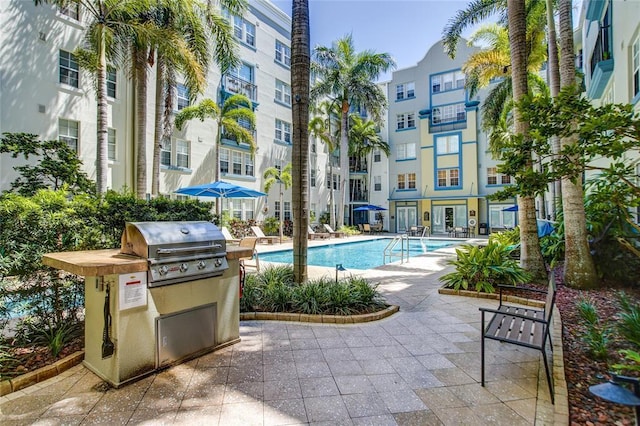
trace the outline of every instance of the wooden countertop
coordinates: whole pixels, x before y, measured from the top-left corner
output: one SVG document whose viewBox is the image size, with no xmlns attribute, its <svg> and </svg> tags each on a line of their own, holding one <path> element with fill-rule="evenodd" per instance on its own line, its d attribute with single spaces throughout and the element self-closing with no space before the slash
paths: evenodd
<svg viewBox="0 0 640 426">
<path fill-rule="evenodd" d="M 102 276 L 114 274 L 121 274 L 146 271 L 148 270 L 148 265 L 147 260 L 136 256 L 120 254 L 118 249 L 109 249 L 105 250 L 78 251 L 50 253 L 44 255 L 42 259 L 43 263 L 48 266 L 82 276 Z M 251 248 L 247 248 L 234 246 L 227 246 L 227 260 L 236 260 L 242 257 L 248 257 L 252 256 L 252 252 Z"/>
</svg>

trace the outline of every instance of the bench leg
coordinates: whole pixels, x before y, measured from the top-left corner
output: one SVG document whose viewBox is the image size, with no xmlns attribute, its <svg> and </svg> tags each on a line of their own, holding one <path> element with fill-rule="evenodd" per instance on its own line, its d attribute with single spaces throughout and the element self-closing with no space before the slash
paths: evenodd
<svg viewBox="0 0 640 426">
<path fill-rule="evenodd" d="M 481 313 L 481 321 L 482 325 L 481 332 L 481 386 L 484 387 L 485 385 L 485 352 L 484 354 L 485 348 L 485 341 L 484 337 L 485 329 L 485 313 L 483 310 Z"/>
<path fill-rule="evenodd" d="M 546 351 L 544 347 L 543 346 L 542 351 L 543 359 L 545 367 L 546 376 L 549 388 L 551 401 L 553 405 L 554 403 L 554 393 L 552 380 L 548 363 Z"/>
</svg>

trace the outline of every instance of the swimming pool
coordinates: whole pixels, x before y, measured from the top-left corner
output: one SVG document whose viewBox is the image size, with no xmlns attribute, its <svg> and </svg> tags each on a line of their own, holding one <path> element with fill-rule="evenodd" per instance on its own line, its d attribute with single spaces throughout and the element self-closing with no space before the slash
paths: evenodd
<svg viewBox="0 0 640 426">
<path fill-rule="evenodd" d="M 388 238 L 381 239 L 335 244 L 308 248 L 308 255 L 307 264 L 314 266 L 335 267 L 336 264 L 342 264 L 345 269 L 370 269 L 383 265 L 383 254 L 386 247 L 392 239 Z M 460 241 L 451 240 L 409 239 L 409 252 L 411 257 L 445 247 L 460 243 Z M 284 250 L 260 254 L 260 260 L 272 262 L 293 264 L 293 250 Z M 400 251 L 400 244 L 393 253 Z M 395 261 L 400 259 L 395 257 L 390 260 Z"/>
</svg>

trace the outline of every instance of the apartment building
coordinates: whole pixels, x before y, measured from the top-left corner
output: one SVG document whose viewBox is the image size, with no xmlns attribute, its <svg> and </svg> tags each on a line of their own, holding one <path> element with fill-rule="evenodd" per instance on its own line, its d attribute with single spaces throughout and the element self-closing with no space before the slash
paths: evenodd
<svg viewBox="0 0 640 426">
<path fill-rule="evenodd" d="M 575 33 L 577 64 L 584 76 L 584 83 L 587 95 L 595 105 L 611 103 L 621 103 L 634 105 L 636 111 L 640 111 L 640 18 L 640 1 L 585 0 L 582 5 L 578 28 Z M 637 153 L 628 153 L 627 161 L 638 160 Z M 606 165 L 607 160 L 599 160 L 600 165 Z"/>
<path fill-rule="evenodd" d="M 461 41 L 458 46 L 456 58 L 452 59 L 445 53 L 441 42 L 435 43 L 415 66 L 395 71 L 388 86 L 389 112 L 389 138 L 392 150 L 389 166 L 390 229 L 396 232 L 404 232 L 412 226 L 429 226 L 434 234 L 442 234 L 455 227 L 470 228 L 473 233 L 485 232 L 490 228 L 514 227 L 517 213 L 502 210 L 513 205 L 514 201 L 490 202 L 484 197 L 511 183 L 509 176 L 499 174 L 496 170 L 497 163 L 488 152 L 486 135 L 481 131 L 479 111 L 486 89 L 470 100 L 465 86 L 465 75 L 461 70 L 463 64 L 476 49 Z"/>
<path fill-rule="evenodd" d="M 76 150 L 90 178 L 95 179 L 96 139 L 96 102 L 91 75 L 80 67 L 72 52 L 82 44 L 87 18 L 80 9 L 56 7 L 52 5 L 34 6 L 32 1 L 8 0 L 0 3 L 0 132 L 25 132 L 37 134 L 43 139 L 64 139 Z M 292 135 L 290 69 L 290 17 L 267 0 L 253 0 L 244 16 L 232 16 L 222 11 L 233 23 L 242 65 L 223 76 L 214 64 L 209 71 L 207 89 L 195 102 L 208 97 L 218 102 L 235 93 L 242 93 L 252 100 L 257 119 L 255 136 L 258 149 L 252 157 L 248 148 L 223 135 L 219 156 L 221 179 L 263 191 L 262 175 L 269 166 L 283 167 L 291 161 Z M 215 179 L 214 153 L 217 130 L 215 120 L 189 121 L 182 131 L 175 131 L 170 142 L 161 147 L 160 193 L 171 197 L 177 188 L 211 182 Z M 110 69 L 108 74 L 109 158 L 108 187 L 113 189 L 134 188 L 136 176 L 134 95 L 131 81 L 126 70 Z M 222 208 L 237 218 L 262 220 L 268 216 L 292 218 L 290 190 L 285 191 L 283 206 L 279 202 L 279 189 L 276 185 L 265 198 L 254 199 L 224 199 Z M 325 185 L 329 155 L 321 144 L 314 140 L 310 144 L 311 171 L 310 208 L 318 218 L 328 208 L 328 191 Z M 155 70 L 150 68 L 148 75 L 146 150 L 148 175 L 147 192 L 151 189 L 155 92 Z M 17 176 L 12 167 L 24 162 L 0 155 L 0 190 L 8 189 Z M 175 88 L 176 111 L 189 105 L 189 96 L 184 85 L 179 82 Z"/>
</svg>

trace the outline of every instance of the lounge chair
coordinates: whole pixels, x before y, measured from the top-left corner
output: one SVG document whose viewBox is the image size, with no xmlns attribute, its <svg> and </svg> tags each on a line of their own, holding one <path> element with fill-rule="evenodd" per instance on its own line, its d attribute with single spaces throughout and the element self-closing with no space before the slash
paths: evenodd
<svg viewBox="0 0 640 426">
<path fill-rule="evenodd" d="M 326 239 L 330 237 L 330 233 L 318 233 L 314 231 L 311 227 L 308 227 L 308 237 L 310 240 L 321 239 Z"/>
<path fill-rule="evenodd" d="M 324 227 L 325 229 L 330 235 L 331 236 L 339 238 L 343 238 L 345 235 L 345 233 L 341 231 L 334 231 L 332 227 L 328 224 L 324 224 Z"/>
<path fill-rule="evenodd" d="M 257 226 L 251 226 L 251 229 L 257 238 L 259 243 L 262 243 L 266 241 L 267 244 L 272 244 L 280 238 L 276 236 L 266 236 L 261 229 Z"/>
<path fill-rule="evenodd" d="M 258 253 L 255 248 L 258 238 L 256 237 L 245 237 L 239 241 L 239 247 L 247 248 L 251 248 L 252 252 L 252 256 L 239 258 L 239 261 L 245 268 L 250 267 L 254 267 L 258 272 L 260 271 L 259 258 Z M 255 263 L 248 263 L 245 261 L 251 261 L 249 260 L 255 259 Z"/>
<path fill-rule="evenodd" d="M 234 238 L 226 227 L 221 227 L 221 232 L 223 235 L 227 243 L 236 244 L 237 244 L 242 240 L 240 239 Z"/>
</svg>

